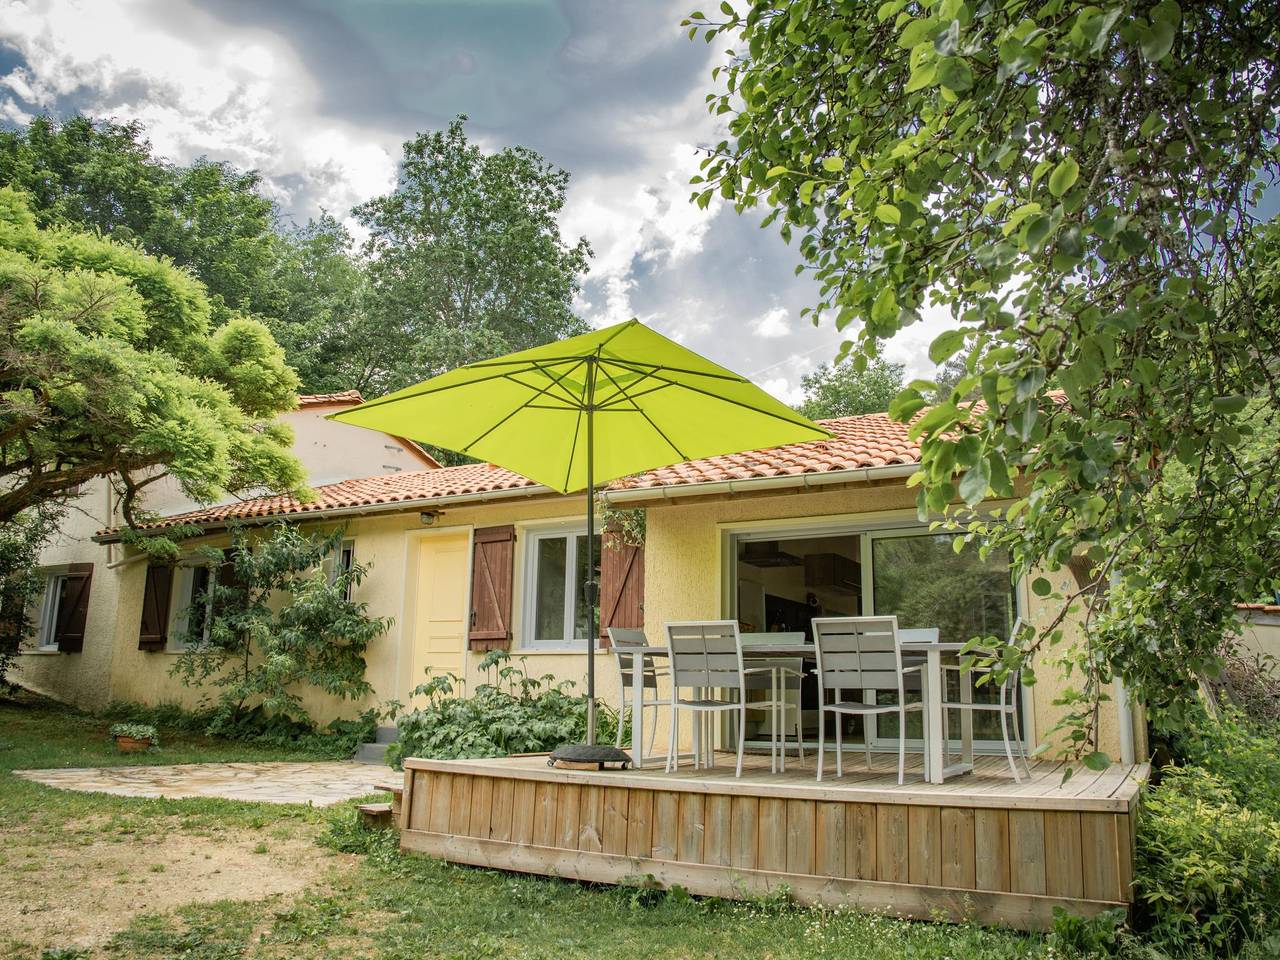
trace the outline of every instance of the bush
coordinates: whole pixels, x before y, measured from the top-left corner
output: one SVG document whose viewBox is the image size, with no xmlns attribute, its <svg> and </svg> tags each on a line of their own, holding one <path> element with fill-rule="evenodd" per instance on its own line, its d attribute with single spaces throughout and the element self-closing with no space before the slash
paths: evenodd
<svg viewBox="0 0 1280 960">
<path fill-rule="evenodd" d="M 114 739 L 121 737 L 137 740 L 148 740 L 153 748 L 159 746 L 159 738 L 155 725 L 143 723 L 117 723 L 112 725 L 108 731 L 108 736 Z"/>
<path fill-rule="evenodd" d="M 404 756 L 450 759 L 488 757 L 547 751 L 563 743 L 584 741 L 586 733 L 586 697 L 574 694 L 572 681 L 553 683 L 553 674 L 530 678 L 522 660 L 518 666 L 510 663 L 508 653 L 492 650 L 481 663 L 489 682 L 478 685 L 470 697 L 465 695 L 463 680 L 451 674 L 431 678 L 415 690 L 413 695 L 427 698 L 426 706 L 401 713 L 397 718 L 398 740 L 388 751 L 388 760 L 398 766 Z M 617 715 L 602 704 L 597 705 L 597 737 L 600 742 L 611 742 L 616 734 Z"/>
<path fill-rule="evenodd" d="M 1241 806 L 1280 821 L 1280 727 L 1274 724 L 1254 722 L 1234 708 L 1228 707 L 1219 721 L 1204 715 L 1190 725 L 1173 746 L 1184 764 L 1197 766 L 1217 776 L 1230 792 L 1232 800 Z"/>
<path fill-rule="evenodd" d="M 1135 889 L 1150 941 L 1174 954 L 1205 946 L 1217 953 L 1234 951 L 1280 922 L 1280 823 L 1265 813 L 1245 807 L 1239 801 L 1236 787 L 1221 776 L 1200 767 L 1165 767 L 1161 784 L 1147 792 L 1143 814 L 1139 819 Z"/>
<path fill-rule="evenodd" d="M 361 743 L 373 741 L 379 713 L 371 708 L 351 720 L 336 719 L 322 729 L 311 723 L 269 713 L 260 707 L 242 713 L 234 723 L 224 713 L 216 709 L 189 710 L 172 703 L 146 705 L 124 701 L 114 701 L 104 709 L 102 716 L 107 720 L 149 724 L 162 728 L 192 734 L 219 737 L 257 745 L 294 748 L 321 756 L 344 759 L 351 756 Z"/>
</svg>

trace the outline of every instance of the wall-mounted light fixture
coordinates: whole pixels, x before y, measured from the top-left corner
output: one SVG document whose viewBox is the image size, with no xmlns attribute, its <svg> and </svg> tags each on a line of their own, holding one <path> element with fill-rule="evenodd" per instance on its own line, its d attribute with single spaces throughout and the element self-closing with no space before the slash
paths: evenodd
<svg viewBox="0 0 1280 960">
<path fill-rule="evenodd" d="M 439 517 L 443 515 L 442 511 L 432 510 L 426 510 L 420 512 L 419 516 L 421 525 L 426 526 L 430 526 L 434 525 Z"/>
</svg>

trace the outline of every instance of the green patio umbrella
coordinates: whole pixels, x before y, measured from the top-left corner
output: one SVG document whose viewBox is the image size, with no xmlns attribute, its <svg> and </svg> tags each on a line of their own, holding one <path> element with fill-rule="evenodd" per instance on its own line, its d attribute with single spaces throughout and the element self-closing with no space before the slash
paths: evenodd
<svg viewBox="0 0 1280 960">
<path fill-rule="evenodd" d="M 561 493 L 587 491 L 587 581 L 583 587 L 588 609 L 588 743 L 595 743 L 595 579 L 593 495 L 596 484 L 676 462 L 833 436 L 742 377 L 656 333 L 634 319 L 604 329 L 500 357 L 463 366 L 394 393 L 334 414 L 328 418 L 442 447 L 497 464 Z"/>
</svg>

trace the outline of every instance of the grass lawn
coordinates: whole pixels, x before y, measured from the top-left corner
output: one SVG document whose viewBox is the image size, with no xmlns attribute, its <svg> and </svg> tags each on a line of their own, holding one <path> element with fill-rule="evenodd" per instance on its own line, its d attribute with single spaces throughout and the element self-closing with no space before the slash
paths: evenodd
<svg viewBox="0 0 1280 960">
<path fill-rule="evenodd" d="M 107 722 L 50 704 L 0 702 L 0 956 L 31 960 L 72 960 L 78 958 L 217 960 L 240 958 L 405 958 L 703 958 L 1021 958 L 1063 956 L 1042 938 L 965 926 L 913 923 L 841 912 L 798 909 L 783 901 L 746 903 L 695 899 L 683 894 L 600 887 L 453 866 L 397 852 L 394 835 L 370 833 L 357 826 L 352 803 L 325 812 L 303 807 L 206 800 L 144 800 L 55 790 L 13 777 L 11 769 L 134 763 L 138 758 L 117 756 L 106 737 Z M 141 763 L 302 758 L 295 754 L 162 731 L 163 751 L 142 756 Z"/>
</svg>

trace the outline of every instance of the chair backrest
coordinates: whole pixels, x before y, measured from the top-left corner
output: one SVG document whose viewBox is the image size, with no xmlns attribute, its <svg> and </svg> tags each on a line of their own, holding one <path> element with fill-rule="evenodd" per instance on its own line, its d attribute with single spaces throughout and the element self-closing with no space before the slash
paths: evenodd
<svg viewBox="0 0 1280 960">
<path fill-rule="evenodd" d="M 629 688 L 633 681 L 632 672 L 633 657 L 616 655 L 618 651 L 630 647 L 640 647 L 647 646 L 648 642 L 643 629 L 637 628 L 608 627 L 608 633 L 612 647 L 615 653 L 615 661 L 619 669 L 620 681 L 624 688 Z M 655 661 L 652 656 L 644 656 L 643 661 L 643 684 L 645 688 L 656 689 L 658 685 Z"/>
<path fill-rule="evenodd" d="M 896 616 L 874 616 L 870 617 L 846 617 L 814 618 L 812 624 L 820 688 L 828 690 L 896 689 L 901 697 L 903 691 L 902 656 Z"/>
<path fill-rule="evenodd" d="M 736 620 L 719 621 L 696 621 L 667 623 L 665 627 L 674 688 L 699 687 L 741 690 L 743 683 L 742 647 Z"/>
<path fill-rule="evenodd" d="M 772 690 L 772 673 L 767 671 L 777 668 L 793 671 L 794 674 L 780 674 L 779 679 L 779 690 L 795 690 L 800 688 L 803 677 L 795 674 L 803 674 L 804 668 L 804 659 L 798 658 L 778 658 L 762 659 L 752 658 L 743 662 L 746 669 L 753 672 L 747 673 L 745 677 L 745 687 L 750 690 Z"/>
</svg>

